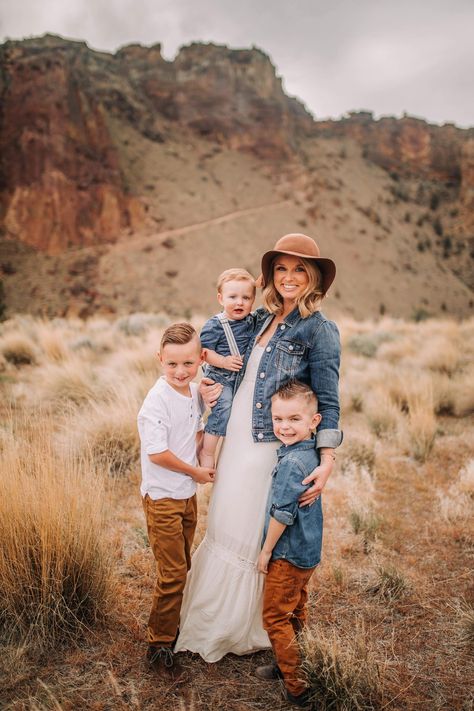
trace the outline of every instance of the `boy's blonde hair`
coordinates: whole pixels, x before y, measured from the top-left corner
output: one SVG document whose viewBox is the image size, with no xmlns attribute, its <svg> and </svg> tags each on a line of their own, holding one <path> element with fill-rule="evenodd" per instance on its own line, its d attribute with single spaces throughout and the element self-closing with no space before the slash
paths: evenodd
<svg viewBox="0 0 474 711">
<path fill-rule="evenodd" d="M 189 343 L 194 339 L 196 339 L 200 347 L 200 339 L 196 331 L 192 325 L 186 322 L 181 322 L 170 325 L 164 332 L 160 344 L 160 350 L 162 351 L 165 346 L 169 344 L 178 345 L 184 345 Z"/>
<path fill-rule="evenodd" d="M 317 265 L 311 260 L 301 257 L 301 261 L 305 269 L 308 276 L 308 285 L 298 300 L 297 304 L 301 317 L 305 318 L 319 310 L 321 302 L 324 296 L 322 288 L 322 275 Z M 263 306 L 271 313 L 276 314 L 281 313 L 283 302 L 282 298 L 275 288 L 273 276 L 274 265 L 280 256 L 276 255 L 271 264 L 269 271 L 269 280 L 262 293 Z"/>
<path fill-rule="evenodd" d="M 289 381 L 278 389 L 280 390 L 275 392 L 271 399 L 278 398 L 285 400 L 289 400 L 296 397 L 303 397 L 308 405 L 314 406 L 314 411 L 317 412 L 318 404 L 317 396 L 316 395 L 309 385 L 295 379 Z"/>
<path fill-rule="evenodd" d="M 222 293 L 222 287 L 224 283 L 232 281 L 247 281 L 251 283 L 253 288 L 253 293 L 255 297 L 256 289 L 255 280 L 252 276 L 247 270 L 240 268 L 231 268 L 222 272 L 219 276 L 217 282 L 217 289 L 218 293 Z"/>
</svg>

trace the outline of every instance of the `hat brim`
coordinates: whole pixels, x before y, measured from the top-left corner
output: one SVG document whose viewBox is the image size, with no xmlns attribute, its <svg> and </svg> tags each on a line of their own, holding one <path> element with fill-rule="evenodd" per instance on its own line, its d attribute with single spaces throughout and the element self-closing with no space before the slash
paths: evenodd
<svg viewBox="0 0 474 711">
<path fill-rule="evenodd" d="M 316 263 L 322 275 L 322 283 L 321 285 L 323 293 L 326 294 L 336 275 L 336 266 L 332 259 L 311 256 L 307 254 L 283 250 L 272 250 L 267 252 L 262 256 L 261 267 L 261 274 L 256 281 L 256 285 L 263 288 L 268 284 L 269 278 L 269 273 L 273 259 L 276 255 L 283 254 L 300 257 Z"/>
</svg>

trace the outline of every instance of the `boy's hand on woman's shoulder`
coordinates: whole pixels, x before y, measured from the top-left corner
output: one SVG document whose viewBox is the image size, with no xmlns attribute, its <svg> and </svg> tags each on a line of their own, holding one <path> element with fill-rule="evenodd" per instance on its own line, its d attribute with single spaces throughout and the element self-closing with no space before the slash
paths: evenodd
<svg viewBox="0 0 474 711">
<path fill-rule="evenodd" d="M 215 468 L 198 466 L 194 468 L 194 474 L 190 475 L 195 482 L 203 484 L 206 483 L 211 483 L 214 481 L 215 473 Z"/>
</svg>

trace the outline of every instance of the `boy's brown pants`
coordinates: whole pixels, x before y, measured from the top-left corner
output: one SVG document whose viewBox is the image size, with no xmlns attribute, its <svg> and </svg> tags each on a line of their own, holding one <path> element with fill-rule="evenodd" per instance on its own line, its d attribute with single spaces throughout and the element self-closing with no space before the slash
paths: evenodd
<svg viewBox="0 0 474 711">
<path fill-rule="evenodd" d="M 283 675 L 285 684 L 290 693 L 297 696 L 304 692 L 307 687 L 300 677 L 301 658 L 296 637 L 305 625 L 306 617 L 307 585 L 315 568 L 305 569 L 299 568 L 285 560 L 279 559 L 269 563 L 265 583 L 263 605 L 263 626 L 269 636 L 277 663 Z"/>
<path fill-rule="evenodd" d="M 196 495 L 187 499 L 176 500 L 169 498 L 154 500 L 145 495 L 143 502 L 150 545 L 156 561 L 157 577 L 147 631 L 148 642 L 157 646 L 171 647 L 175 639 L 178 629 L 183 592 L 191 560 L 190 552 L 197 521 L 197 506 Z"/>
</svg>

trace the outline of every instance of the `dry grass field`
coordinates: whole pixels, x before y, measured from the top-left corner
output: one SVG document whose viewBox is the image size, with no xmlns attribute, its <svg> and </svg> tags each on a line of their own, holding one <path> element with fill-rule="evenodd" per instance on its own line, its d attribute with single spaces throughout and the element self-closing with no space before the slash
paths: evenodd
<svg viewBox="0 0 474 711">
<path fill-rule="evenodd" d="M 135 314 L 112 322 L 106 319 L 41 321 L 19 316 L 0 325 L 0 448 L 1 456 L 0 547 L 1 709 L 120 711 L 126 709 L 261 711 L 288 709 L 276 685 L 261 683 L 252 676 L 254 665 L 270 658 L 268 651 L 247 658 L 229 657 L 211 666 L 191 654 L 182 657 L 192 680 L 185 686 L 168 685 L 146 670 L 144 633 L 154 576 L 153 563 L 146 537 L 139 493 L 138 443 L 135 420 L 139 405 L 158 373 L 155 353 L 166 316 Z M 324 494 L 325 528 L 323 561 L 312 581 L 310 626 L 304 640 L 305 668 L 314 690 L 315 708 L 323 710 L 413 709 L 417 711 L 467 711 L 474 708 L 474 321 L 425 320 L 418 323 L 384 318 L 375 322 L 340 321 L 343 349 L 341 391 L 345 440 L 338 452 L 337 467 Z M 210 486 L 201 487 L 197 543 L 205 529 Z M 205 319 L 194 317 L 196 327 Z"/>
</svg>

